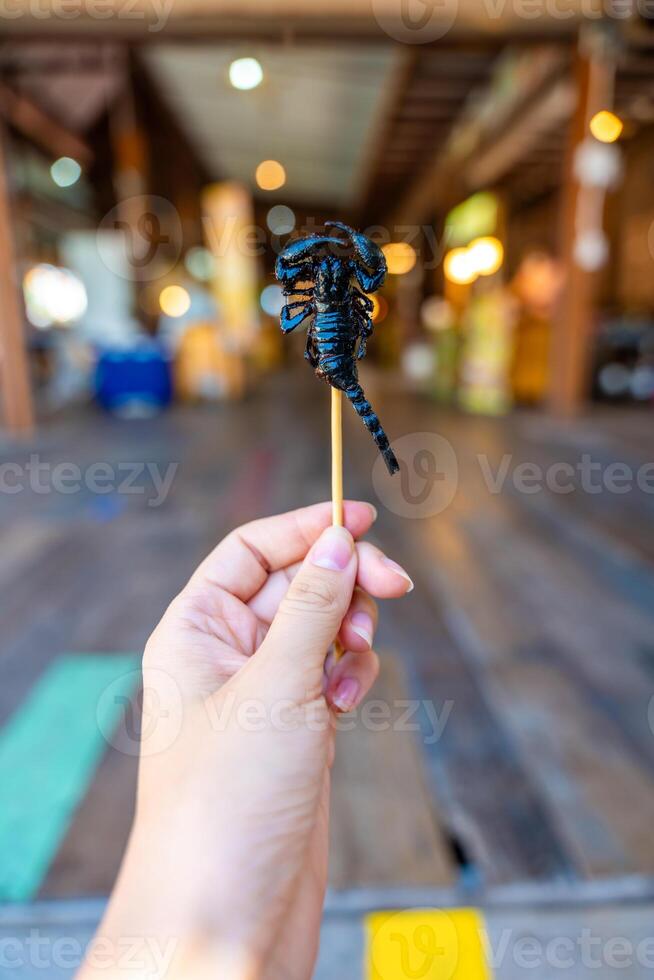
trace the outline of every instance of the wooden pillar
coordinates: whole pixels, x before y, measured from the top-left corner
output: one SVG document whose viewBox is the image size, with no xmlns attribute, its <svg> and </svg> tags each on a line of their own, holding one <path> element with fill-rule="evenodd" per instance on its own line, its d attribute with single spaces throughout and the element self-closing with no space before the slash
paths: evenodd
<svg viewBox="0 0 654 980">
<path fill-rule="evenodd" d="M 149 181 L 149 162 L 148 141 L 136 111 L 132 60 L 129 53 L 125 53 L 123 70 L 124 74 L 123 89 L 111 108 L 109 116 L 113 161 L 113 181 L 120 226 L 125 237 L 126 255 L 135 258 L 130 263 L 130 272 L 136 301 L 136 290 L 143 277 L 140 261 L 149 254 L 148 224 L 144 222 Z"/>
<path fill-rule="evenodd" d="M 589 44 L 580 44 L 574 67 L 578 100 L 571 122 L 566 153 L 561 205 L 561 253 L 565 269 L 565 285 L 553 325 L 549 402 L 552 412 L 562 416 L 574 416 L 587 399 L 592 350 L 594 310 L 597 292 L 598 273 L 582 268 L 575 256 L 575 245 L 578 233 L 581 195 L 590 191 L 580 183 L 575 172 L 575 154 L 582 141 L 590 137 L 589 121 L 600 108 L 611 108 L 614 76 L 614 63 L 605 51 L 595 49 Z"/>
<path fill-rule="evenodd" d="M 28 361 L 24 337 L 22 304 L 19 298 L 8 181 L 6 151 L 6 132 L 4 123 L 0 121 L 0 385 L 2 400 L 4 425 L 11 434 L 30 434 L 34 425 L 34 413 Z"/>
</svg>

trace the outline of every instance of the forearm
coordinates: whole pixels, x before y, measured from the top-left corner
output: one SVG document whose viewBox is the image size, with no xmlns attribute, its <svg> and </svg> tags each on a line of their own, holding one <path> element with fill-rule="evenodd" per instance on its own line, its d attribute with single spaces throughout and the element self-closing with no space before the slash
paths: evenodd
<svg viewBox="0 0 654 980">
<path fill-rule="evenodd" d="M 77 980 L 146 980 L 201 980 L 219 977 L 223 980 L 258 980 L 262 972 L 260 958 L 247 948 L 243 938 L 228 936 L 216 921 L 215 908 L 208 909 L 205 917 L 190 899 L 182 880 L 170 868 L 162 875 L 161 863 L 156 856 L 157 849 L 132 842 L 128 848 L 111 900 L 96 934 L 88 946 Z"/>
</svg>

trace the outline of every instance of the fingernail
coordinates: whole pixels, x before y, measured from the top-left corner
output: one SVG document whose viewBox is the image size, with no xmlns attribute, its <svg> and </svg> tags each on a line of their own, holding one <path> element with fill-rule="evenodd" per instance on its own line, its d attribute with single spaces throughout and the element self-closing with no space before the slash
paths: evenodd
<svg viewBox="0 0 654 980">
<path fill-rule="evenodd" d="M 373 517 L 373 521 L 376 521 L 378 517 L 378 513 L 377 509 L 373 504 L 369 503 L 368 504 L 369 507 L 372 512 Z"/>
<path fill-rule="evenodd" d="M 339 683 L 331 702 L 340 710 L 345 712 L 350 710 L 355 704 L 359 695 L 360 687 L 359 682 L 353 678 L 343 678 Z"/>
<path fill-rule="evenodd" d="M 414 588 L 414 583 L 408 574 L 398 563 L 383 555 L 382 561 L 395 572 L 405 579 L 409 585 L 407 592 L 411 592 Z"/>
<path fill-rule="evenodd" d="M 353 539 L 345 528 L 332 526 L 326 529 L 313 547 L 311 558 L 312 563 L 319 567 L 336 571 L 343 571 L 348 565 L 353 553 Z"/>
<path fill-rule="evenodd" d="M 353 630 L 360 637 L 371 647 L 373 640 L 373 632 L 374 626 L 371 616 L 365 612 L 360 611 L 352 614 L 350 618 L 350 623 Z"/>
</svg>

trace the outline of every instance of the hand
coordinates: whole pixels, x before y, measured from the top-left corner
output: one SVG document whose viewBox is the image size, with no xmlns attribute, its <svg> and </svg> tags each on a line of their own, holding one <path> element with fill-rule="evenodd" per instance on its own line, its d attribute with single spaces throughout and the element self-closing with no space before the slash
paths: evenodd
<svg viewBox="0 0 654 980">
<path fill-rule="evenodd" d="M 334 747 L 333 712 L 357 706 L 373 683 L 379 668 L 372 644 L 378 613 L 372 597 L 400 597 L 412 587 L 407 574 L 370 544 L 353 542 L 367 531 L 376 515 L 369 504 L 346 502 L 344 528 L 329 528 L 330 504 L 322 504 L 249 524 L 231 533 L 201 565 L 181 594 L 174 600 L 146 646 L 143 670 L 144 690 L 163 708 L 142 747 L 136 819 L 125 859 L 100 936 L 117 944 L 123 935 L 144 937 L 144 955 L 153 974 L 175 978 L 274 978 L 280 980 L 309 980 L 315 962 L 327 868 L 329 773 Z M 327 653 L 337 634 L 347 653 L 336 663 Z M 86 980 L 96 976 L 92 955 L 81 975 Z"/>
</svg>

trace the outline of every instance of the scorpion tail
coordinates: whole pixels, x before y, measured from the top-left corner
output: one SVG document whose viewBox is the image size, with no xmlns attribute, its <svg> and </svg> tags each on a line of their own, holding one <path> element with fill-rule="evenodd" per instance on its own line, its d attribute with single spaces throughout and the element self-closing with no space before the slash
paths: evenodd
<svg viewBox="0 0 654 980">
<path fill-rule="evenodd" d="M 391 475 L 399 471 L 399 464 L 391 448 L 387 437 L 376 414 L 368 401 L 360 384 L 356 382 L 354 386 L 346 388 L 344 392 L 371 435 L 386 464 L 388 470 Z"/>
</svg>

